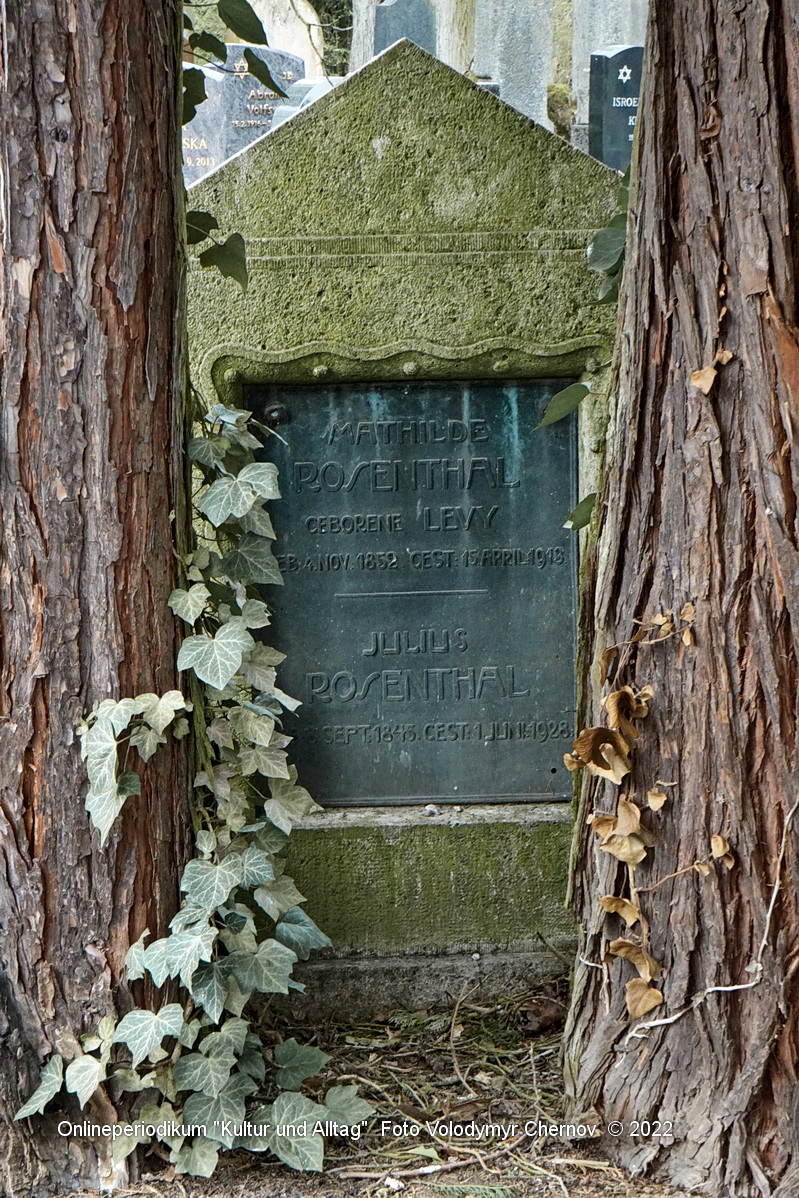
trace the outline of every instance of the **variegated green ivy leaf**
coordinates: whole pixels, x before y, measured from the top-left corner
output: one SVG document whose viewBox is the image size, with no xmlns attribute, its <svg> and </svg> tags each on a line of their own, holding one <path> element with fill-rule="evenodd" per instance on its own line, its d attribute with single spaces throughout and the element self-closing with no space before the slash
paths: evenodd
<svg viewBox="0 0 799 1198">
<path fill-rule="evenodd" d="M 66 1069 L 64 1083 L 67 1090 L 76 1094 L 82 1109 L 106 1076 L 105 1066 L 103 1062 L 90 1054 L 83 1054 L 70 1062 Z"/>
<path fill-rule="evenodd" d="M 278 1068 L 275 1078 L 277 1085 L 284 1090 L 299 1090 L 304 1080 L 317 1074 L 322 1067 L 330 1060 L 330 1056 L 314 1046 L 300 1045 L 292 1038 L 277 1045 L 274 1051 L 274 1058 Z"/>
<path fill-rule="evenodd" d="M 223 689 L 241 666 L 243 653 L 255 647 L 253 639 L 246 629 L 229 623 L 222 626 L 213 637 L 203 634 L 188 637 L 182 644 L 177 661 L 178 670 L 193 669 L 199 678 L 219 690 Z"/>
<path fill-rule="evenodd" d="M 179 589 L 172 590 L 167 603 L 174 613 L 190 625 L 194 624 L 203 611 L 210 596 L 210 592 L 204 583 L 196 583 L 187 590 Z"/>
<path fill-rule="evenodd" d="M 178 1038 L 183 1022 L 183 1013 L 180 1004 L 170 1004 L 163 1007 L 157 1012 L 134 1010 L 125 1015 L 118 1025 L 114 1038 L 115 1043 L 125 1043 L 131 1052 L 133 1069 L 140 1064 L 152 1051 L 160 1046 L 163 1039 L 168 1036 Z"/>
<path fill-rule="evenodd" d="M 320 930 L 312 919 L 299 907 L 295 906 L 287 911 L 276 925 L 274 937 L 294 951 L 300 960 L 308 960 L 312 952 L 319 949 L 333 946 L 332 941 Z"/>
<path fill-rule="evenodd" d="M 225 966 L 232 972 L 243 991 L 257 991 L 261 993 L 278 993 L 287 994 L 289 989 L 288 983 L 297 958 L 295 953 L 275 940 L 267 939 L 260 943 L 256 952 L 236 951 L 230 954 L 225 960 Z"/>
<path fill-rule="evenodd" d="M 234 888 L 241 882 L 243 869 L 240 857 L 234 854 L 225 858 L 220 864 L 216 865 L 209 861 L 194 859 L 187 864 L 181 882 L 181 890 L 185 892 L 189 903 L 209 914 L 226 901 Z"/>
<path fill-rule="evenodd" d="M 41 1071 L 38 1086 L 28 1100 L 16 1113 L 15 1120 L 19 1120 L 44 1111 L 47 1104 L 62 1088 L 64 1072 L 64 1062 L 62 1057 L 57 1054 L 50 1058 Z"/>
</svg>

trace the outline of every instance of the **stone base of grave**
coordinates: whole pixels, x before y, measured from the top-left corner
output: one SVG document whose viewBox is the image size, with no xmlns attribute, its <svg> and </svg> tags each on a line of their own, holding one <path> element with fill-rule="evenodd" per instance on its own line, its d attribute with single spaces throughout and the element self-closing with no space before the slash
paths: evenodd
<svg viewBox="0 0 799 1198">
<path fill-rule="evenodd" d="M 335 950 L 296 968 L 295 975 L 307 985 L 306 993 L 286 1000 L 296 1018 L 363 1018 L 401 1008 L 412 1010 L 450 1003 L 467 987 L 472 1001 L 487 1001 L 522 990 L 568 968 L 576 940 L 573 922 L 564 907 L 572 816 L 567 804 L 477 805 L 459 811 L 441 806 L 433 816 L 418 807 L 326 811 L 293 832 L 288 869 L 307 900 L 306 910 L 334 942 Z"/>
</svg>

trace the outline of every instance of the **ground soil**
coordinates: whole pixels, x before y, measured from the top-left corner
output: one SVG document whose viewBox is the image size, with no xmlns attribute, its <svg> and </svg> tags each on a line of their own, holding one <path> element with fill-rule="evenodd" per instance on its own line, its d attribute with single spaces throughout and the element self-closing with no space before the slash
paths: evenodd
<svg viewBox="0 0 799 1198">
<path fill-rule="evenodd" d="M 211 1179 L 177 1176 L 155 1157 L 146 1158 L 141 1180 L 122 1194 L 127 1198 L 392 1198 L 531 1198 L 552 1194 L 573 1198 L 671 1198 L 682 1192 L 630 1177 L 609 1163 L 606 1140 L 534 1135 L 509 1141 L 439 1136 L 381 1137 L 377 1130 L 381 1117 L 424 1124 L 440 1117 L 494 1123 L 565 1123 L 559 1064 L 559 1039 L 566 1008 L 566 982 L 556 978 L 537 990 L 509 997 L 491 1007 L 471 1004 L 467 993 L 451 1010 L 390 1013 L 363 1025 L 290 1028 L 265 1016 L 264 1036 L 276 1040 L 290 1036 L 322 1048 L 331 1058 L 324 1070 L 304 1088 L 314 1098 L 334 1083 L 358 1084 L 361 1095 L 373 1104 L 377 1114 L 360 1141 L 328 1140 L 324 1174 L 299 1174 L 276 1162 L 241 1152 L 226 1155 Z"/>
</svg>

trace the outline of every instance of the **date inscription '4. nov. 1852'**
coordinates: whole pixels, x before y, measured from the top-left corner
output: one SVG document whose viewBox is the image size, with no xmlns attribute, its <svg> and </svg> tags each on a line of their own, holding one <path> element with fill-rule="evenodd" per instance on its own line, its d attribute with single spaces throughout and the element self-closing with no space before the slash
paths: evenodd
<svg viewBox="0 0 799 1198">
<path fill-rule="evenodd" d="M 567 383 L 558 381 L 349 385 L 325 387 L 246 386 L 243 404 L 261 417 L 277 409 L 284 419 L 267 453 L 279 466 L 282 500 L 272 507 L 285 586 L 270 588 L 266 597 L 274 612 L 269 641 L 288 655 L 279 673 L 280 686 L 303 703 L 286 725 L 301 782 L 327 806 L 532 801 L 569 798 L 572 785 L 561 758 L 574 736 L 574 682 L 576 538 L 562 526 L 574 503 L 576 462 L 574 418 L 536 430 L 550 397 Z"/>
</svg>

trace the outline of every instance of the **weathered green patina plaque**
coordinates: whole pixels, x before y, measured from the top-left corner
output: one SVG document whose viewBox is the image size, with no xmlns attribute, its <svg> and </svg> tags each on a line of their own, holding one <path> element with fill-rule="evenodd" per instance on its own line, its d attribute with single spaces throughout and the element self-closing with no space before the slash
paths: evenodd
<svg viewBox="0 0 799 1198">
<path fill-rule="evenodd" d="M 244 405 L 263 415 L 282 406 L 287 417 L 269 448 L 279 467 L 284 499 L 273 510 L 285 587 L 268 590 L 275 617 L 269 639 L 287 653 L 279 684 L 304 704 L 286 729 L 296 737 L 292 753 L 304 782 L 323 805 L 538 801 L 570 797 L 571 785 L 561 758 L 574 736 L 574 651 L 576 538 L 561 527 L 575 501 L 575 453 L 573 420 L 535 429 L 549 400 L 566 382 L 556 381 L 245 388 Z"/>
</svg>

